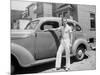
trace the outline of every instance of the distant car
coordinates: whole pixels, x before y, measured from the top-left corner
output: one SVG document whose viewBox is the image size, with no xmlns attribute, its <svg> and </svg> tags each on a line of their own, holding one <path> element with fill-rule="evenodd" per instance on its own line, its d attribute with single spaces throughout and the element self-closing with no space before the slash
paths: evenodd
<svg viewBox="0 0 100 75">
<path fill-rule="evenodd" d="M 21 66 L 22 67 L 27 67 L 43 63 L 48 62 L 55 60 L 56 55 L 58 47 L 59 47 L 60 42 L 61 32 L 59 31 L 51 30 L 45 31 L 45 29 L 57 28 L 58 27 L 62 25 L 61 18 L 53 17 L 41 17 L 43 18 L 39 18 L 35 19 L 28 24 L 25 28 L 25 30 L 11 30 L 11 71 L 14 72 L 17 68 L 17 67 Z M 84 33 L 83 35 L 82 29 L 78 23 L 76 21 L 68 19 L 68 21 L 67 19 L 68 24 L 73 24 L 75 25 L 75 29 L 73 33 L 73 39 L 71 51 L 71 56 L 76 56 L 77 60 L 82 60 L 84 58 L 85 52 L 89 48 L 88 45 L 87 38 L 86 40 Z"/>
</svg>

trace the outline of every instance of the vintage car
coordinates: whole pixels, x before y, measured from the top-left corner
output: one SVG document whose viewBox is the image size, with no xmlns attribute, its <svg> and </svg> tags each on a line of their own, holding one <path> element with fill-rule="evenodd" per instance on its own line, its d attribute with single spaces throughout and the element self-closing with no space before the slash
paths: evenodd
<svg viewBox="0 0 100 75">
<path fill-rule="evenodd" d="M 62 25 L 62 23 L 61 18 L 55 17 L 40 17 L 42 18 L 38 18 L 33 20 L 26 26 L 24 30 L 11 30 L 11 72 L 14 72 L 17 68 L 17 67 L 21 66 L 19 67 L 27 67 L 36 65 L 41 64 L 43 63 L 52 61 L 56 59 L 56 56 L 57 50 L 59 46 L 60 42 L 61 32 L 56 30 L 50 30 L 53 28 L 57 28 Z M 82 28 L 80 26 L 77 22 L 73 20 L 67 19 L 67 23 L 70 24 L 74 24 L 74 30 L 72 34 L 73 34 L 73 38 L 71 51 L 70 52 L 71 56 L 75 56 L 77 60 L 81 60 L 83 59 L 85 55 L 85 51 L 88 50 L 89 46 L 88 48 L 88 43 L 84 33 L 82 32 Z M 46 30 L 47 29 L 49 30 Z M 63 55 L 64 57 L 64 54 Z"/>
</svg>

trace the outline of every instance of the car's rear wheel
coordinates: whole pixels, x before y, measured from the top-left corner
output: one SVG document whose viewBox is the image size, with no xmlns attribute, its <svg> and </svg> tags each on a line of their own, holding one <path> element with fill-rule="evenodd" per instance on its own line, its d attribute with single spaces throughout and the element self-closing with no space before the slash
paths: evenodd
<svg viewBox="0 0 100 75">
<path fill-rule="evenodd" d="M 86 48 L 85 45 L 81 45 L 77 48 L 76 53 L 76 59 L 80 61 L 81 59 L 82 61 L 85 55 Z"/>
</svg>

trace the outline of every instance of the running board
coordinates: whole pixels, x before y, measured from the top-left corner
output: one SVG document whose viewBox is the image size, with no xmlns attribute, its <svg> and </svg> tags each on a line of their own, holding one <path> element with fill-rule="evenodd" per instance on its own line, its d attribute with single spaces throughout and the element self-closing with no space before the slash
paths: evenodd
<svg viewBox="0 0 100 75">
<path fill-rule="evenodd" d="M 36 60 L 31 66 L 35 66 L 38 65 L 49 62 L 54 61 L 56 60 L 55 56 L 54 58 L 49 58 L 40 60 Z"/>
<path fill-rule="evenodd" d="M 40 65 L 41 64 L 51 62 L 56 60 L 56 57 L 52 58 L 49 58 L 40 60 L 36 60 L 33 64 L 30 65 L 33 66 Z M 62 56 L 62 58 L 65 58 L 65 56 Z M 72 54 L 71 56 L 73 56 Z"/>
</svg>

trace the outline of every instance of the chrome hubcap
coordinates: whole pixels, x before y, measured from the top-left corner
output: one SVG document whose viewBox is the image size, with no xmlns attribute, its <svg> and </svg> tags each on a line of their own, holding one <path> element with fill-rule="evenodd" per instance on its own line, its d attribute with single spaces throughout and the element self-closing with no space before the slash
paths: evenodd
<svg viewBox="0 0 100 75">
<path fill-rule="evenodd" d="M 78 56 L 81 57 L 83 56 L 83 54 L 82 50 L 79 50 L 78 52 Z"/>
</svg>

